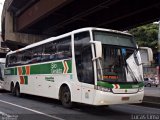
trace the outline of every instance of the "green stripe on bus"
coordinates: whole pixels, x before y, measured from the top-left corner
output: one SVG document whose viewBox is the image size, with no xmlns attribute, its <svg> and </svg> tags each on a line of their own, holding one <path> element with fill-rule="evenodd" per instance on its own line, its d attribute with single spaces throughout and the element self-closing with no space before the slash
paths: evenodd
<svg viewBox="0 0 160 120">
<path fill-rule="evenodd" d="M 133 85 L 134 84 L 118 84 L 120 85 L 120 89 L 124 89 L 129 88 L 127 89 L 132 88 L 133 88 Z M 139 85 L 134 85 L 135 87 L 134 88 L 139 88 Z"/>
<path fill-rule="evenodd" d="M 65 60 L 67 61 L 54 62 L 46 63 L 46 64 L 30 65 L 30 73 L 31 75 L 38 74 L 59 74 L 68 73 L 72 73 L 72 61 L 70 60 Z M 17 67 L 13 68 L 11 68 L 5 69 L 5 75 L 17 75 Z M 25 66 L 21 66 L 22 68 L 22 75 L 26 75 L 26 68 Z"/>
<path fill-rule="evenodd" d="M 24 76 L 24 81 L 25 79 L 24 84 L 26 84 L 27 86 L 28 82 L 28 76 Z"/>
<path fill-rule="evenodd" d="M 57 63 L 52 63 L 51 66 L 51 74 L 62 74 L 64 70 L 63 63 L 64 62 L 55 62 Z"/>
<path fill-rule="evenodd" d="M 111 84 L 107 82 L 97 81 L 97 86 L 100 86 L 108 88 L 113 88 L 112 84 Z"/>
<path fill-rule="evenodd" d="M 22 75 L 25 75 L 26 74 L 26 70 L 24 65 L 22 68 Z"/>
<path fill-rule="evenodd" d="M 130 89 L 142 87 L 145 85 L 143 84 L 145 83 L 141 82 L 136 84 L 133 83 L 129 83 L 125 84 L 125 83 L 118 84 L 120 87 L 120 89 Z M 100 86 L 108 88 L 114 88 L 113 84 L 106 82 L 101 81 L 97 81 L 97 86 Z"/>
<path fill-rule="evenodd" d="M 71 68 L 72 64 L 71 60 L 68 60 L 67 62 L 69 69 L 68 68 L 68 73 L 72 73 L 72 66 Z"/>
<path fill-rule="evenodd" d="M 17 75 L 17 68 L 7 68 L 9 69 L 5 69 L 4 72 L 5 75 Z"/>
<path fill-rule="evenodd" d="M 51 68 L 50 70 L 51 63 L 47 63 L 49 64 L 44 64 L 34 65 L 30 66 L 30 74 L 50 74 L 51 72 Z"/>
</svg>

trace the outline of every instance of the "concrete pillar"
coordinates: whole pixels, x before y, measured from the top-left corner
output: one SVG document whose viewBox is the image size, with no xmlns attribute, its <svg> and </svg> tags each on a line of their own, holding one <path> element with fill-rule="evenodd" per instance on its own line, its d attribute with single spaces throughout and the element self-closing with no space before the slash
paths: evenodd
<svg viewBox="0 0 160 120">
<path fill-rule="evenodd" d="M 29 44 L 37 42 L 42 40 L 46 37 L 45 36 L 35 35 L 30 34 L 26 34 L 22 33 L 14 32 L 14 28 L 12 27 L 14 27 L 13 18 L 10 12 L 6 12 L 5 17 L 5 41 L 10 41 L 19 43 L 24 44 Z"/>
<path fill-rule="evenodd" d="M 34 43 L 42 40 L 48 37 L 43 35 L 39 35 L 29 34 L 21 33 L 15 30 L 16 25 L 14 21 L 14 19 L 12 14 L 13 13 L 8 10 L 8 3 L 9 5 L 10 1 L 5 1 L 5 2 L 2 15 L 2 20 L 4 24 L 4 26 L 3 30 L 5 37 L 4 35 L 4 40 L 7 46 L 12 50 L 14 50 L 26 45 Z"/>
</svg>

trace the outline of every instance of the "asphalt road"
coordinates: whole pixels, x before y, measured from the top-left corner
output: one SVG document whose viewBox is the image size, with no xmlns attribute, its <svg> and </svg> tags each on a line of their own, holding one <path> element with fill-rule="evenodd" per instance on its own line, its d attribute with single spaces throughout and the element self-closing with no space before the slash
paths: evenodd
<svg viewBox="0 0 160 120">
<path fill-rule="evenodd" d="M 85 105 L 77 104 L 74 108 L 70 109 L 67 109 L 63 107 L 59 101 L 51 99 L 40 97 L 27 95 L 23 97 L 19 98 L 13 96 L 9 93 L 3 92 L 0 91 L 0 120 L 140 120 L 160 120 L 160 109 L 141 106 L 131 105 L 112 105 L 108 107 L 96 107 Z"/>
<path fill-rule="evenodd" d="M 160 97 L 160 85 L 157 87 L 154 86 L 150 87 L 146 87 L 144 88 L 144 92 L 145 96 L 151 96 L 156 97 Z"/>
</svg>

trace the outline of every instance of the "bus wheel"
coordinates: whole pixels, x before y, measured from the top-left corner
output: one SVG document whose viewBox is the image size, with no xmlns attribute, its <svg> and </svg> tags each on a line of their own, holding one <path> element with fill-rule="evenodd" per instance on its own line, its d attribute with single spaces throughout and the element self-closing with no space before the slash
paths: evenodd
<svg viewBox="0 0 160 120">
<path fill-rule="evenodd" d="M 15 95 L 15 90 L 14 85 L 15 84 L 11 83 L 10 92 L 11 90 L 12 95 Z"/>
<path fill-rule="evenodd" d="M 72 106 L 71 98 L 71 94 L 69 88 L 67 86 L 63 86 L 65 87 L 62 87 L 60 99 L 61 101 L 63 106 L 67 108 L 71 108 Z"/>
<path fill-rule="evenodd" d="M 15 95 L 18 97 L 20 97 L 21 93 L 20 95 L 20 88 L 19 84 L 16 84 L 15 89 Z"/>
</svg>

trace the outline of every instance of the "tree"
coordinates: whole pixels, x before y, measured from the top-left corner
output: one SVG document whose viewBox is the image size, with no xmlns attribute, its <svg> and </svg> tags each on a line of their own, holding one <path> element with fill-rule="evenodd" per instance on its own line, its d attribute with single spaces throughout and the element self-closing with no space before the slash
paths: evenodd
<svg viewBox="0 0 160 120">
<path fill-rule="evenodd" d="M 158 45 L 158 24 L 146 24 L 148 25 L 139 26 L 141 27 L 134 28 L 130 30 L 129 29 L 129 33 L 130 33 L 134 36 L 136 41 L 139 46 L 148 47 L 152 48 L 153 51 L 157 51 Z"/>
</svg>

